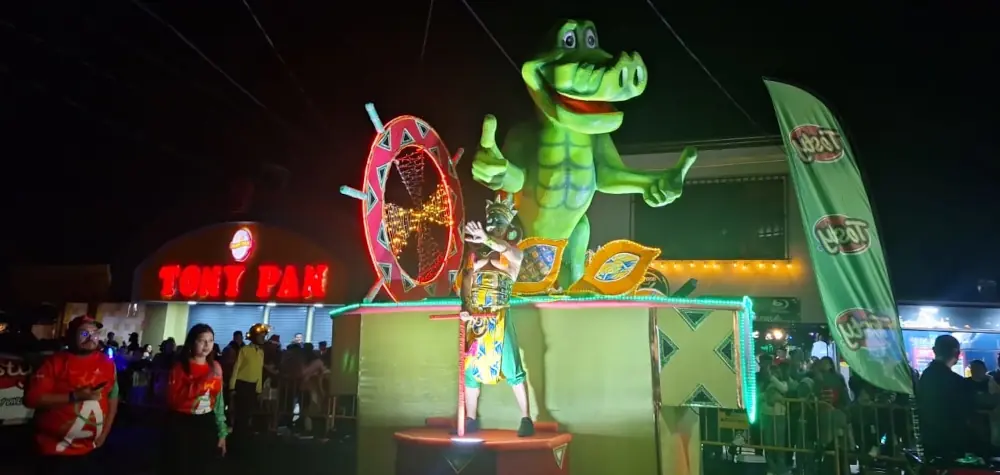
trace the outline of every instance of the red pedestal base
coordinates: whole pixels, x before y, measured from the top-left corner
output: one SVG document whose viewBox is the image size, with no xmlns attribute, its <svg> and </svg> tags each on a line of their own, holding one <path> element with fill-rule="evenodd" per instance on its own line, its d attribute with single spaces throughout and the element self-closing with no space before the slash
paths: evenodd
<svg viewBox="0 0 1000 475">
<path fill-rule="evenodd" d="M 462 438 L 452 435 L 454 423 L 452 419 L 435 418 L 427 420 L 427 427 L 396 432 L 395 437 L 397 442 L 396 475 L 569 475 L 569 444 L 572 438 L 570 434 L 557 432 L 556 424 L 536 422 L 536 434 L 530 437 L 518 438 L 515 431 L 485 429 Z"/>
</svg>

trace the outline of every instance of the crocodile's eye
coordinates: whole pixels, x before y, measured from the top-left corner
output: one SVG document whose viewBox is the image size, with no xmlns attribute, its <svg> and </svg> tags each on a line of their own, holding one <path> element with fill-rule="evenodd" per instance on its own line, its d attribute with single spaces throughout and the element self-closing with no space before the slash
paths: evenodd
<svg viewBox="0 0 1000 475">
<path fill-rule="evenodd" d="M 562 40 L 562 44 L 564 48 L 571 49 L 575 49 L 577 46 L 577 36 L 575 30 L 571 30 L 564 33 Z"/>
<path fill-rule="evenodd" d="M 588 28 L 585 32 L 585 43 L 588 48 L 594 49 L 598 47 L 598 40 L 596 32 L 593 28 Z"/>
</svg>

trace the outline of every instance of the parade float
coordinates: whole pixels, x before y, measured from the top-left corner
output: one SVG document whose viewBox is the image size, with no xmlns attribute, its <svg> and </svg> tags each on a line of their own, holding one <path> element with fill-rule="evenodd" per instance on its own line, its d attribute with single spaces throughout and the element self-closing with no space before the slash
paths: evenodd
<svg viewBox="0 0 1000 475">
<path fill-rule="evenodd" d="M 649 77 L 638 53 L 612 55 L 599 48 L 595 27 L 588 21 L 569 21 L 558 27 L 548 50 L 523 65 L 522 75 L 542 119 L 513 127 L 501 150 L 494 141 L 496 119 L 488 115 L 472 168 L 475 181 L 499 193 L 488 203 L 485 224 L 467 222 L 456 168 L 463 152 L 451 155 L 443 140 L 425 120 L 406 115 L 383 123 L 371 104 L 367 111 L 376 131 L 360 188 L 342 186 L 341 193 L 359 200 L 369 252 L 377 277 L 364 302 L 334 310 L 334 319 L 358 319 L 358 474 L 569 474 L 637 473 L 700 474 L 699 407 L 745 409 L 752 421 L 755 415 L 755 362 L 750 331 L 753 315 L 750 299 L 687 299 L 641 288 L 660 250 L 622 239 L 590 250 L 587 210 L 595 192 L 640 194 L 649 206 L 664 206 L 679 198 L 685 176 L 697 153 L 686 149 L 676 167 L 654 173 L 625 168 L 609 134 L 620 127 L 624 116 L 611 105 L 641 95 Z M 466 399 L 478 399 L 478 409 L 466 415 Z"/>
</svg>

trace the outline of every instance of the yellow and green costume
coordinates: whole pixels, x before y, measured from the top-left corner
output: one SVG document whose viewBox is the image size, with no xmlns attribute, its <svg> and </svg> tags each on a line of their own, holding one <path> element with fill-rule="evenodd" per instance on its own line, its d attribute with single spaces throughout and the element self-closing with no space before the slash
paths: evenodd
<svg viewBox="0 0 1000 475">
<path fill-rule="evenodd" d="M 492 317 L 476 319 L 465 323 L 466 329 L 465 386 L 471 388 L 477 388 L 482 384 L 496 384 L 504 378 L 511 387 L 524 382 L 525 374 L 520 358 L 520 354 L 513 323 L 508 320 L 509 305 L 514 283 L 514 279 L 507 274 L 496 270 L 482 270 L 474 273 L 468 297 L 466 296 L 465 310 L 474 315 L 492 314 Z"/>
</svg>

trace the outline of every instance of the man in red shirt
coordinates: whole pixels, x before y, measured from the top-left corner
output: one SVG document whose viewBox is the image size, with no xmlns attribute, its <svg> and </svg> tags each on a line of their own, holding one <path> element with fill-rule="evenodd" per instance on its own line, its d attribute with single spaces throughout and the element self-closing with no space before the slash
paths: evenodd
<svg viewBox="0 0 1000 475">
<path fill-rule="evenodd" d="M 98 473 L 90 458 L 91 453 L 104 444 L 116 416 L 118 401 L 118 389 L 114 362 L 100 351 L 100 324 L 89 317 L 83 316 L 70 321 L 67 330 L 68 348 L 46 358 L 32 377 L 24 398 L 27 407 L 36 409 L 35 420 L 35 438 L 40 460 L 37 466 L 39 474 L 52 475 L 68 474 L 79 475 Z"/>
</svg>

